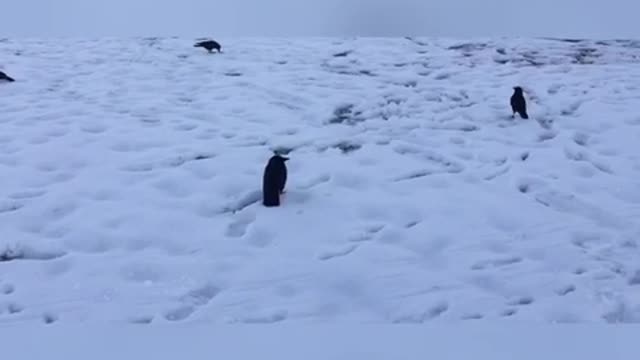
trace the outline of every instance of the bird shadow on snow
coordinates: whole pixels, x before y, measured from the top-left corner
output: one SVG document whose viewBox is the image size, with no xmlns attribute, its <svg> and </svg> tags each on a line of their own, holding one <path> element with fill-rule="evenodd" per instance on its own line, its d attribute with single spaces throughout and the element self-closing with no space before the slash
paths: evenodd
<svg viewBox="0 0 640 360">
<path fill-rule="evenodd" d="M 254 190 L 243 195 L 236 200 L 234 200 L 221 208 L 218 213 L 222 214 L 229 213 L 234 214 L 254 205 L 258 205 L 262 206 L 263 195 L 261 190 Z M 303 189 L 295 189 L 287 190 L 281 195 L 283 203 L 281 207 L 285 207 L 288 205 L 299 204 L 303 204 L 309 201 L 311 194 Z"/>
</svg>

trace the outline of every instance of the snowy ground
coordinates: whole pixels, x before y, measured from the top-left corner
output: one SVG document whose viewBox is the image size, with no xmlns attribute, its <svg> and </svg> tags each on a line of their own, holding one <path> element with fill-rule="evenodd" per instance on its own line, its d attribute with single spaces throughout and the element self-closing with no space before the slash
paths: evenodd
<svg viewBox="0 0 640 360">
<path fill-rule="evenodd" d="M 0 40 L 0 67 L 17 81 L 0 85 L 0 324 L 106 322 L 148 324 L 187 322 L 222 323 L 324 322 L 419 323 L 434 321 L 640 322 L 640 151 L 640 43 L 516 39 L 464 40 L 396 39 L 222 39 L 224 54 L 209 54 L 193 47 L 192 39 Z M 266 209 L 259 204 L 262 171 L 273 149 L 290 149 L 288 190 L 282 208 Z M 531 120 L 512 120 L 508 101 L 514 85 L 524 86 Z"/>
</svg>

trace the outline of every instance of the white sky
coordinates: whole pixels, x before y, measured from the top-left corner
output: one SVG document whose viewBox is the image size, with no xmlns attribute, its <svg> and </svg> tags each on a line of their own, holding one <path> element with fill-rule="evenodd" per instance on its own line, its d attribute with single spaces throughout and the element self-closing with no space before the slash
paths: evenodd
<svg viewBox="0 0 640 360">
<path fill-rule="evenodd" d="M 0 0 L 0 37 L 115 36 L 163 36 L 167 35 L 188 36 L 333 36 L 337 35 L 388 36 L 418 35 L 431 36 L 554 36 L 562 37 L 640 38 L 640 26 L 636 20 L 640 11 L 640 0 Z"/>
</svg>

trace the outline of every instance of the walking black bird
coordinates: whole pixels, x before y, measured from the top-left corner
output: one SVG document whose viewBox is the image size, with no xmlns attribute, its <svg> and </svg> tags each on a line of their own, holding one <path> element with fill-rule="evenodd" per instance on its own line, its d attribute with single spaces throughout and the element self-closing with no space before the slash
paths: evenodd
<svg viewBox="0 0 640 360">
<path fill-rule="evenodd" d="M 7 75 L 7 74 L 1 71 L 0 72 L 0 81 L 14 82 L 15 80 Z"/>
<path fill-rule="evenodd" d="M 213 40 L 205 40 L 207 41 L 202 41 L 195 44 L 194 47 L 201 47 L 205 49 L 210 53 L 216 48 L 217 52 L 221 52 L 221 45 L 217 42 Z"/>
<path fill-rule="evenodd" d="M 275 153 L 270 159 L 265 168 L 263 179 L 263 205 L 267 207 L 276 207 L 280 205 L 280 196 L 284 191 L 287 179 L 287 168 L 285 162 L 290 159 Z"/>
<path fill-rule="evenodd" d="M 510 102 L 513 112 L 512 117 L 515 118 L 515 114 L 518 113 L 522 119 L 529 119 L 527 112 L 526 105 L 526 101 L 523 95 L 523 89 L 517 85 L 514 89 L 514 94 L 510 97 Z"/>
</svg>

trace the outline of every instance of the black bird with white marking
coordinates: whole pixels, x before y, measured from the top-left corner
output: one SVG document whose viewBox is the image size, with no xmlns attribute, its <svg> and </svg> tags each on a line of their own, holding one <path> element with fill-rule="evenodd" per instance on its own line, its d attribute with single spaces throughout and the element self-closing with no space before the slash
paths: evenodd
<svg viewBox="0 0 640 360">
<path fill-rule="evenodd" d="M 287 168 L 285 162 L 290 159 L 276 153 L 270 159 L 264 170 L 263 183 L 263 205 L 267 207 L 275 207 L 280 206 L 280 196 L 284 191 L 287 179 Z"/>
<path fill-rule="evenodd" d="M 217 50 L 220 54 L 221 50 L 221 45 L 217 42 L 213 40 L 205 40 L 207 41 L 202 41 L 195 44 L 194 47 L 201 47 L 205 49 L 211 54 L 214 49 Z"/>
<path fill-rule="evenodd" d="M 510 99 L 510 103 L 513 111 L 512 118 L 515 118 L 515 114 L 518 113 L 522 119 L 529 119 L 527 112 L 526 105 L 526 101 L 523 95 L 523 89 L 517 85 L 514 89 L 514 93 Z"/>
<path fill-rule="evenodd" d="M 15 80 L 7 75 L 7 74 L 1 71 L 0 72 L 0 81 L 5 82 L 14 82 Z"/>
</svg>

